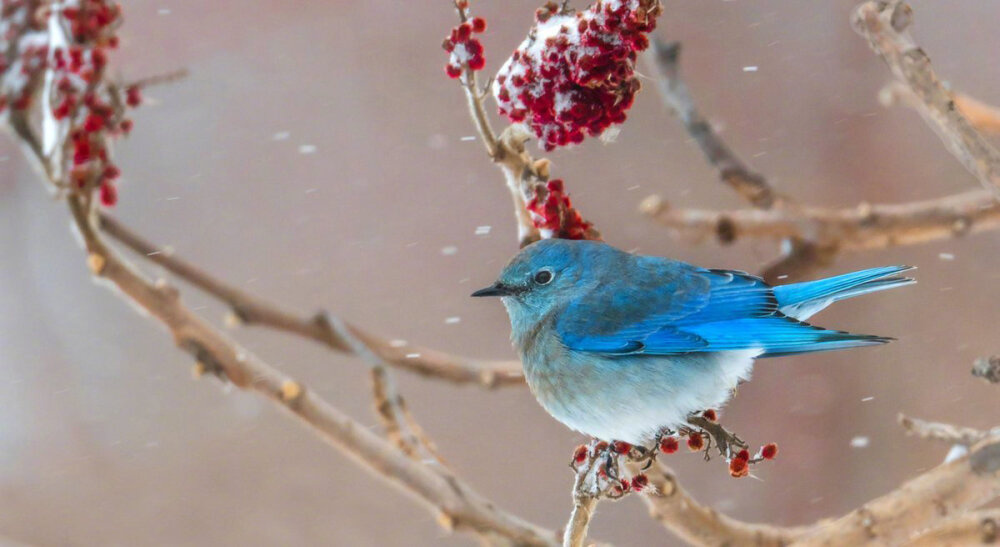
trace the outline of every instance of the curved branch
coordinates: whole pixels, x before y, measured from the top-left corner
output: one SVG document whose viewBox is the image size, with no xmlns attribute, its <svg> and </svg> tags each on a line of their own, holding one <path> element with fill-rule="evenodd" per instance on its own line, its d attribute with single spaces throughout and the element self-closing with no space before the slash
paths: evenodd
<svg viewBox="0 0 1000 547">
<path fill-rule="evenodd" d="M 947 239 L 1000 228 L 1000 207 L 989 192 L 973 191 L 935 199 L 896 204 L 876 205 L 863 204 L 857 207 L 840 209 L 813 207 L 781 208 L 764 211 L 747 209 L 728 211 L 716 211 L 692 209 L 673 209 L 660 196 L 650 196 L 640 206 L 641 212 L 684 236 L 699 240 L 714 238 L 726 244 L 741 238 L 776 239 L 799 238 L 840 252 L 870 250 Z"/>
<path fill-rule="evenodd" d="M 886 63 L 897 80 L 907 86 L 919 100 L 910 102 L 938 135 L 947 149 L 978 179 L 982 186 L 1000 200 L 1000 154 L 972 125 L 956 105 L 953 95 L 943 84 L 932 68 L 929 57 L 914 41 L 906 30 L 912 20 L 912 9 L 902 0 L 865 2 L 856 8 L 852 20 L 855 30 L 867 39 L 871 47 Z"/>
<path fill-rule="evenodd" d="M 803 537 L 797 544 L 805 546 L 838 545 L 859 545 L 874 541 L 880 544 L 899 544 L 916 531 L 924 529 L 958 512 L 978 507 L 1000 497 L 1000 438 L 992 437 L 972 447 L 968 455 L 937 467 L 905 483 L 895 490 L 862 506 L 837 520 L 817 527 L 814 532 Z"/>
<path fill-rule="evenodd" d="M 284 375 L 228 338 L 194 314 L 181 303 L 178 291 L 164 283 L 151 283 L 103 243 L 94 227 L 84 199 L 78 194 L 72 194 L 67 199 L 75 225 L 82 236 L 88 255 L 88 264 L 95 275 L 112 283 L 126 297 L 165 325 L 172 334 L 178 346 L 192 354 L 203 370 L 218 374 L 240 388 L 257 392 L 300 419 L 324 439 L 351 457 L 356 463 L 406 491 L 438 513 L 438 523 L 449 529 L 465 529 L 484 534 L 497 534 L 515 542 L 533 545 L 556 545 L 555 533 L 531 524 L 503 511 L 474 491 L 458 478 L 442 469 L 435 469 L 416 462 L 309 390 L 302 384 Z"/>
<path fill-rule="evenodd" d="M 697 502 L 678 482 L 674 472 L 665 466 L 659 465 L 646 472 L 652 488 L 642 498 L 651 516 L 681 540 L 692 545 L 742 545 L 775 546 L 786 545 L 805 532 L 809 528 L 781 527 L 737 521 Z"/>
<path fill-rule="evenodd" d="M 996 543 L 1000 537 L 1000 509 L 991 509 L 972 512 L 948 519 L 939 525 L 918 535 L 904 544 L 908 547 L 935 547 L 945 545 L 972 545 Z"/>
<path fill-rule="evenodd" d="M 955 444 L 969 446 L 991 437 L 1000 437 L 1000 426 L 985 431 L 971 428 L 936 422 L 931 422 L 899 414 L 898 421 L 909 434 L 925 439 L 939 440 Z"/>
<path fill-rule="evenodd" d="M 238 320 L 247 325 L 258 325 L 286 332 L 310 339 L 338 352 L 354 353 L 349 342 L 332 328 L 322 312 L 310 319 L 305 319 L 225 283 L 172 252 L 152 244 L 110 215 L 99 212 L 97 225 L 103 232 L 126 247 L 228 305 Z M 492 387 L 524 384 L 520 364 L 515 361 L 478 361 L 450 355 L 436 350 L 407 344 L 400 345 L 351 325 L 345 325 L 345 330 L 369 348 L 383 361 L 395 367 L 427 376 L 461 384 L 468 383 Z"/>
</svg>

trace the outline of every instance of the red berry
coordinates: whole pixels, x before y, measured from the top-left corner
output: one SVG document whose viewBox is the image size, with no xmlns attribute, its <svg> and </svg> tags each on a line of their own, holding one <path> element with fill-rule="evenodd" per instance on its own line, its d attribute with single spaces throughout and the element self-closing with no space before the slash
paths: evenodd
<svg viewBox="0 0 1000 547">
<path fill-rule="evenodd" d="M 107 62 L 107 55 L 101 48 L 96 48 L 91 51 L 91 60 L 95 68 L 99 70 L 105 66 Z"/>
<path fill-rule="evenodd" d="M 101 130 L 105 125 L 105 119 L 94 113 L 90 113 L 85 119 L 83 126 L 84 131 L 91 133 Z"/>
<path fill-rule="evenodd" d="M 77 165 L 87 162 L 91 159 L 91 149 L 89 141 L 82 139 L 74 142 L 74 164 Z"/>
<path fill-rule="evenodd" d="M 712 422 L 716 422 L 718 418 L 717 417 L 717 412 L 713 409 L 708 409 L 703 412 L 703 417 Z"/>
<path fill-rule="evenodd" d="M 480 33 L 484 32 L 487 27 L 486 20 L 481 17 L 474 17 L 471 22 L 473 32 Z"/>
<path fill-rule="evenodd" d="M 123 133 L 127 134 L 133 129 L 134 123 L 131 119 L 126 118 L 122 120 L 119 127 Z"/>
<path fill-rule="evenodd" d="M 662 438 L 659 447 L 662 452 L 666 454 L 671 454 L 675 453 L 679 449 L 679 445 L 676 439 L 671 436 Z"/>
<path fill-rule="evenodd" d="M 107 207 L 113 207 L 117 202 L 118 196 L 116 187 L 109 181 L 105 181 L 100 187 L 100 200 L 103 205 Z"/>
<path fill-rule="evenodd" d="M 735 455 L 734 459 L 742 460 L 745 461 L 749 461 L 750 457 L 749 451 L 746 449 L 742 449 Z"/>
<path fill-rule="evenodd" d="M 687 445 L 691 451 L 697 451 L 701 450 L 704 446 L 704 440 L 701 434 L 697 432 L 693 432 L 688 436 Z"/>
<path fill-rule="evenodd" d="M 648 478 L 645 474 L 641 473 L 636 475 L 632 478 L 631 485 L 632 489 L 637 492 L 641 491 L 648 486 L 649 482 Z"/>
<path fill-rule="evenodd" d="M 626 454 L 631 451 L 632 446 L 631 444 L 623 441 L 615 441 L 613 445 L 614 451 L 619 454 Z"/>
<path fill-rule="evenodd" d="M 730 461 L 729 468 L 731 476 L 735 478 L 740 478 L 749 474 L 749 465 L 747 460 L 736 458 Z"/>
<path fill-rule="evenodd" d="M 762 458 L 769 460 L 774 459 L 778 452 L 778 447 L 776 443 L 770 443 L 762 447 L 760 454 Z"/>
<path fill-rule="evenodd" d="M 581 445 L 576 448 L 573 458 L 573 461 L 577 464 L 583 463 L 586 459 L 588 455 L 588 450 L 585 445 Z"/>
<path fill-rule="evenodd" d="M 116 166 L 112 164 L 108 164 L 105 168 L 103 172 L 103 178 L 109 180 L 113 180 L 119 177 L 121 173 L 120 169 Z"/>
<path fill-rule="evenodd" d="M 461 67 L 455 65 L 449 64 L 445 66 L 446 74 L 451 78 L 457 78 L 461 75 L 462 71 Z"/>
<path fill-rule="evenodd" d="M 141 90 L 138 86 L 132 85 L 134 86 L 129 86 L 126 90 L 126 104 L 131 107 L 136 107 L 140 105 L 142 101 L 142 97 Z"/>
</svg>

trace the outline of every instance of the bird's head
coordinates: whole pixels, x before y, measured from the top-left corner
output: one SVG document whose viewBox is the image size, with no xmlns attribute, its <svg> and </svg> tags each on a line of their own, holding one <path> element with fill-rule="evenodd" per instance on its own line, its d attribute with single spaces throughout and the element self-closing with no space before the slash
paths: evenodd
<svg viewBox="0 0 1000 547">
<path fill-rule="evenodd" d="M 514 320 L 516 314 L 528 314 L 541 317 L 560 304 L 572 298 L 587 285 L 585 277 L 585 262 L 581 258 L 593 250 L 590 246 L 605 245 L 596 242 L 559 239 L 545 239 L 525 247 L 506 266 L 494 284 L 473 293 L 473 297 L 500 296 Z"/>
</svg>

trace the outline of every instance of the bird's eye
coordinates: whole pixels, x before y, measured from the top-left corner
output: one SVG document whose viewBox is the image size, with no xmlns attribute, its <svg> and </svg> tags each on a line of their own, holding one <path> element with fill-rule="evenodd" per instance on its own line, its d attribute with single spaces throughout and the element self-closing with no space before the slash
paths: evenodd
<svg viewBox="0 0 1000 547">
<path fill-rule="evenodd" d="M 547 269 L 539 270 L 534 276 L 534 282 L 540 285 L 545 285 L 551 282 L 553 278 L 553 275 L 551 271 Z"/>
</svg>

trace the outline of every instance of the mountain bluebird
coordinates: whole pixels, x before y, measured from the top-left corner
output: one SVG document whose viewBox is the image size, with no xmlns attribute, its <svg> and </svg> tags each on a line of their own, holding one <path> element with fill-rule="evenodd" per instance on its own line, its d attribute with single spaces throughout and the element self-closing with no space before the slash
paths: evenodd
<svg viewBox="0 0 1000 547">
<path fill-rule="evenodd" d="M 886 343 L 890 338 L 823 329 L 804 321 L 837 300 L 914 283 L 913 279 L 896 275 L 912 268 L 896 266 L 869 269 L 825 279 L 772 287 L 757 277 L 738 271 L 702 268 L 670 259 L 630 254 L 600 242 L 548 239 L 527 246 L 505 267 L 496 283 L 471 295 L 501 297 L 512 324 L 512 340 L 522 360 L 527 383 L 545 410 L 568 427 L 599 439 L 646 445 L 664 431 L 676 430 L 695 412 L 722 407 L 739 382 L 749 378 L 754 359 Z"/>
</svg>

